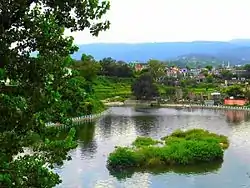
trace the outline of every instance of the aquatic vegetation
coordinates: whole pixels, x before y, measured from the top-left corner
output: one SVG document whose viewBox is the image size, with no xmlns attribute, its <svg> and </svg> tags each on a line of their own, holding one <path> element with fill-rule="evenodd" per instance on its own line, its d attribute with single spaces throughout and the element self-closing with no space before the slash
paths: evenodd
<svg viewBox="0 0 250 188">
<path fill-rule="evenodd" d="M 147 137 L 137 137 L 136 139 L 132 144 L 133 146 L 140 147 L 154 145 L 161 143 L 163 142 L 156 140 L 151 139 L 153 138 Z"/>
<path fill-rule="evenodd" d="M 111 153 L 108 158 L 107 165 L 109 169 L 118 171 L 130 168 L 137 168 L 142 169 L 156 167 L 160 167 L 164 166 L 168 169 L 170 166 L 183 165 L 194 165 L 196 164 L 223 161 L 224 150 L 229 147 L 229 143 L 227 137 L 222 135 L 218 135 L 205 130 L 199 129 L 194 129 L 186 131 L 177 130 L 170 135 L 161 139 L 166 143 L 162 145 L 155 145 L 162 142 L 151 138 L 143 137 L 138 137 L 131 145 L 135 147 L 117 147 L 115 151 Z"/>
<path fill-rule="evenodd" d="M 170 135 L 163 138 L 161 139 L 166 141 L 164 142 L 167 144 L 171 144 L 171 142 L 179 142 L 185 140 L 202 141 L 210 143 L 214 143 L 219 144 L 221 145 L 223 149 L 227 149 L 229 145 L 229 143 L 227 137 L 223 135 L 218 135 L 214 133 L 212 133 L 206 130 L 200 129 L 193 129 L 185 131 L 180 130 L 178 129 Z"/>
<path fill-rule="evenodd" d="M 109 171 L 110 175 L 111 175 L 119 180 L 123 180 L 127 178 L 131 178 L 133 175 L 133 174 L 138 172 L 141 173 L 149 173 L 153 175 L 156 175 L 169 172 L 172 172 L 180 174 L 186 174 L 190 175 L 195 174 L 195 175 L 199 174 L 203 174 L 207 173 L 216 172 L 220 169 L 222 165 L 221 161 L 215 161 L 212 163 L 200 163 L 197 165 L 169 165 L 167 166 L 165 165 L 150 167 L 131 168 L 123 169 L 124 170 L 109 169 Z"/>
</svg>

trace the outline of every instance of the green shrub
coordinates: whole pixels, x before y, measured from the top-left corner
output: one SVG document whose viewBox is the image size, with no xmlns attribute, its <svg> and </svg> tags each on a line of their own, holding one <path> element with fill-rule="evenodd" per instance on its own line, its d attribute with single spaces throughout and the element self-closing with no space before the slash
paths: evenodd
<svg viewBox="0 0 250 188">
<path fill-rule="evenodd" d="M 162 159 L 158 157 L 155 157 L 151 158 L 147 161 L 146 166 L 149 167 L 153 167 L 161 165 L 164 165 L 164 161 L 162 161 Z"/>
<path fill-rule="evenodd" d="M 134 167 L 138 165 L 138 158 L 133 150 L 129 148 L 124 147 L 118 147 L 114 152 L 109 155 L 108 161 L 108 165 L 113 168 L 117 169 L 121 169 L 125 168 Z"/>
<path fill-rule="evenodd" d="M 108 160 L 108 166 L 111 168 L 117 168 L 121 169 L 128 168 L 137 168 L 135 167 L 146 168 L 160 166 L 164 166 L 168 167 L 174 165 L 191 165 L 199 163 L 218 161 L 222 161 L 223 159 L 224 151 L 229 145 L 227 137 L 208 132 L 208 131 L 200 129 L 194 129 L 186 131 L 177 130 L 170 135 L 163 138 L 165 141 L 165 145 L 161 146 L 157 146 L 155 145 L 162 142 L 146 137 L 139 137 L 131 144 L 136 147 L 131 148 L 125 147 L 119 147 L 113 152 L 109 155 Z"/>
<path fill-rule="evenodd" d="M 191 140 L 200 141 L 205 141 L 209 143 L 214 143 L 218 145 L 221 145 L 224 149 L 228 148 L 229 144 L 227 137 L 223 135 L 218 135 L 214 133 L 210 133 L 209 131 L 201 129 L 190 129 L 192 130 L 185 131 L 177 130 L 170 135 L 166 137 L 162 138 L 164 139 L 166 143 L 173 142 L 173 138 L 176 143 L 178 140 L 179 139 Z"/>
<path fill-rule="evenodd" d="M 141 147 L 145 146 L 156 145 L 156 144 L 161 143 L 161 142 L 157 140 L 153 140 L 152 138 L 148 137 L 137 137 L 136 140 L 131 144 L 137 147 Z"/>
</svg>

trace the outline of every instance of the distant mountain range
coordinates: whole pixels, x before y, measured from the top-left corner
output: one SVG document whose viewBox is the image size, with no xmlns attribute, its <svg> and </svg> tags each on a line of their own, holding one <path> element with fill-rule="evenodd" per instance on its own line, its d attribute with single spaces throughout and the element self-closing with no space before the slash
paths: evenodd
<svg viewBox="0 0 250 188">
<path fill-rule="evenodd" d="M 151 59 L 156 59 L 164 61 L 185 61 L 190 60 L 194 62 L 197 61 L 207 61 L 216 63 L 223 62 L 227 63 L 228 61 L 232 64 L 244 64 L 250 62 L 250 39 L 235 39 L 227 42 L 215 41 L 205 41 L 183 42 L 174 42 L 152 43 L 140 43 L 136 44 L 116 43 L 105 43 L 85 44 L 79 46 L 79 51 L 74 54 L 73 57 L 75 59 L 80 59 L 82 54 L 84 53 L 92 55 L 95 59 L 99 60 L 106 57 L 111 57 L 117 60 L 122 60 L 128 62 L 134 61 L 145 62 Z"/>
</svg>

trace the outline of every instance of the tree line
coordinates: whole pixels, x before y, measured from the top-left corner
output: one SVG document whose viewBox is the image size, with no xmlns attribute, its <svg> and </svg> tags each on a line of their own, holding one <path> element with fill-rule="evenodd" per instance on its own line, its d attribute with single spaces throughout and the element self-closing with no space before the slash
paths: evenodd
<svg viewBox="0 0 250 188">
<path fill-rule="evenodd" d="M 134 75 L 134 69 L 127 64 L 126 62 L 122 61 L 118 61 L 114 59 L 110 58 L 112 57 L 105 58 L 99 61 L 96 61 L 93 56 L 85 54 L 82 54 L 82 57 L 80 61 L 74 61 L 74 63 L 72 66 L 72 68 L 80 71 L 81 75 L 83 75 L 87 80 L 91 80 L 95 78 L 98 75 L 114 77 L 133 77 Z"/>
</svg>

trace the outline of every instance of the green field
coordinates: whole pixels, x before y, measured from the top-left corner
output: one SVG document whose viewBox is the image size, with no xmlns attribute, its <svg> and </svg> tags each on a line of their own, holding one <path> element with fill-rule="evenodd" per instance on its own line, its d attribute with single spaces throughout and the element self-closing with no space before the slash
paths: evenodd
<svg viewBox="0 0 250 188">
<path fill-rule="evenodd" d="M 200 93 L 212 93 L 218 91 L 216 88 L 208 88 L 206 91 L 206 88 L 190 88 L 190 92 L 191 91 L 197 94 Z"/>
<path fill-rule="evenodd" d="M 133 82 L 133 78 L 123 78 L 109 77 L 105 77 L 101 76 L 96 79 L 96 80 L 93 87 L 96 95 L 98 99 L 102 100 L 118 96 L 126 98 L 127 97 L 131 96 L 131 83 Z"/>
<path fill-rule="evenodd" d="M 121 100 L 122 98 L 125 99 L 131 97 L 132 94 L 131 89 L 131 84 L 133 83 L 134 79 L 135 78 L 121 78 L 113 77 L 99 76 L 95 81 L 93 87 L 93 88 L 98 99 L 102 100 L 109 99 L 119 96 Z M 204 85 L 204 87 L 201 83 L 198 87 L 190 87 L 184 88 L 188 91 L 186 92 L 191 92 L 197 94 L 210 94 L 210 93 L 218 91 L 218 88 L 214 87 L 212 87 L 209 85 Z M 159 92 L 161 96 L 166 96 L 166 90 L 175 88 L 177 87 L 170 86 L 158 85 Z"/>
</svg>

